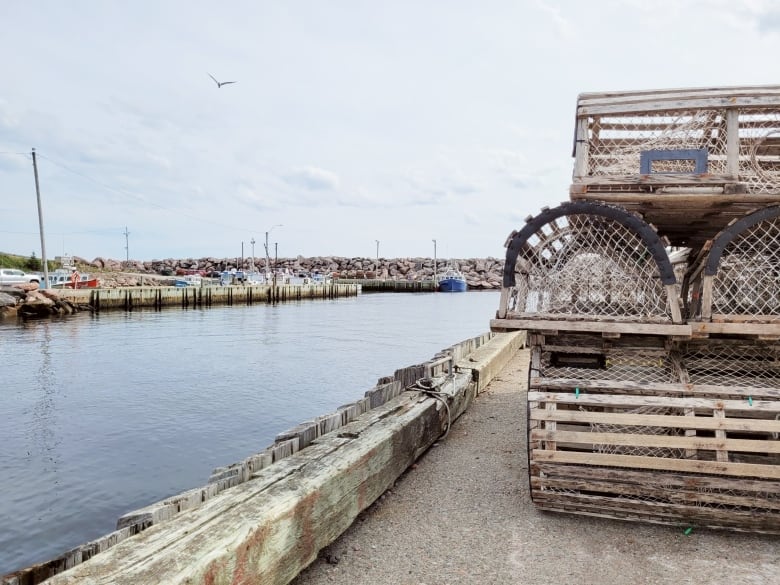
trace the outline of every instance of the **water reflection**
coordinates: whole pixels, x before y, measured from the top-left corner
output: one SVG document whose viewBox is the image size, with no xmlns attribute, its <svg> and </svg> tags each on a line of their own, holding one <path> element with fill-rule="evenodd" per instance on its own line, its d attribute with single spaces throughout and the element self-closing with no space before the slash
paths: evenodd
<svg viewBox="0 0 780 585">
<path fill-rule="evenodd" d="M 486 331 L 498 304 L 498 295 L 485 293 L 442 295 L 423 294 L 367 295 L 357 298 L 246 307 L 216 307 L 206 310 L 104 313 L 98 319 L 84 313 L 60 320 L 29 322 L 23 325 L 0 323 L 0 363 L 10 365 L 0 396 L 7 413 L 0 428 L 0 575 L 49 558 L 113 530 L 118 515 L 205 483 L 212 469 L 241 459 L 269 445 L 280 431 L 361 397 L 383 375 L 428 358 L 446 346 Z"/>
<path fill-rule="evenodd" d="M 41 321 L 39 329 L 41 336 L 38 346 L 40 351 L 40 362 L 36 374 L 36 379 L 39 392 L 39 397 L 32 410 L 31 428 L 35 445 L 38 449 L 38 453 L 44 460 L 44 472 L 55 474 L 61 462 L 61 456 L 57 449 L 60 443 L 56 434 L 57 425 L 56 420 L 56 403 L 55 399 L 58 392 L 56 374 L 52 359 L 51 350 L 52 336 L 50 323 Z"/>
</svg>

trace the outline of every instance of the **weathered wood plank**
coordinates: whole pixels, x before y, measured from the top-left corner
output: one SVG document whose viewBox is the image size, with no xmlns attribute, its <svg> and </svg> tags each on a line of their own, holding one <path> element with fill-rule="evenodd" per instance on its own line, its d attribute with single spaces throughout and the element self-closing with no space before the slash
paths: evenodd
<svg viewBox="0 0 780 585">
<path fill-rule="evenodd" d="M 522 329 L 530 331 L 563 331 L 586 332 L 612 332 L 641 335 L 657 335 L 691 337 L 691 326 L 687 324 L 671 324 L 627 322 L 552 320 L 518 319 L 512 318 L 510 313 L 506 319 L 490 319 L 490 328 L 510 330 Z"/>
<path fill-rule="evenodd" d="M 586 432 L 536 429 L 531 431 L 530 437 L 534 440 L 566 442 L 580 444 L 591 448 L 595 445 L 610 445 L 680 449 L 737 451 L 780 454 L 780 441 L 699 437 L 678 436 L 670 435 L 654 435 L 619 433 Z"/>
<path fill-rule="evenodd" d="M 534 408 L 528 415 L 531 420 L 543 421 L 552 420 L 560 422 L 571 422 L 653 427 L 678 429 L 721 430 L 753 432 L 780 433 L 780 420 L 740 419 L 717 419 L 706 417 L 695 417 L 671 415 L 610 413 L 598 412 L 563 410 L 559 409 L 553 412 Z"/>
<path fill-rule="evenodd" d="M 717 476 L 671 472 L 658 473 L 653 470 L 635 470 L 623 468 L 588 466 L 541 462 L 535 461 L 531 468 L 532 475 L 539 476 L 540 472 L 549 477 L 579 478 L 585 480 L 605 480 L 610 482 L 652 486 L 672 490 L 699 489 L 707 491 L 723 491 L 754 492 L 758 494 L 771 494 L 780 493 L 780 481 L 762 480 L 740 477 Z"/>
<path fill-rule="evenodd" d="M 694 526 L 717 529 L 738 529 L 767 534 L 780 534 L 778 526 L 778 514 L 769 512 L 745 512 L 732 509 L 722 510 L 693 506 L 677 505 L 668 503 L 658 504 L 636 500 L 628 500 L 622 501 L 616 498 L 584 495 L 568 495 L 564 498 L 547 495 L 543 496 L 537 492 L 534 501 L 542 509 L 589 514 L 632 521 L 652 522 L 682 526 Z"/>
<path fill-rule="evenodd" d="M 531 452 L 532 461 L 538 461 L 579 464 L 601 466 L 610 466 L 622 468 L 650 469 L 661 471 L 678 471 L 696 473 L 717 474 L 730 476 L 775 479 L 780 479 L 780 465 L 770 465 L 709 461 L 685 460 L 669 458 L 611 454 L 587 453 L 564 451 L 549 451 L 538 449 Z"/>
<path fill-rule="evenodd" d="M 772 418 L 780 412 L 780 401 L 756 400 L 751 401 L 681 397 L 598 394 L 581 393 L 577 396 L 573 393 L 557 393 L 528 391 L 528 401 L 551 402 L 562 404 L 574 404 L 584 406 L 591 406 L 633 408 L 644 406 L 679 408 L 692 408 L 706 411 L 721 410 L 740 413 L 750 411 L 756 411 L 770 414 Z"/>
<path fill-rule="evenodd" d="M 531 477 L 531 485 L 533 490 L 541 490 L 545 488 L 573 491 L 577 490 L 581 491 L 639 498 L 646 500 L 653 498 L 661 502 L 665 501 L 674 504 L 699 506 L 703 505 L 726 506 L 749 508 L 759 508 L 766 511 L 780 512 L 780 500 L 766 497 L 766 493 L 750 495 L 734 495 L 727 493 L 719 493 L 702 490 L 688 490 L 683 487 L 672 489 L 661 486 L 653 486 L 645 484 L 617 482 L 560 477 Z"/>
<path fill-rule="evenodd" d="M 532 376 L 530 380 L 530 387 L 538 390 L 553 389 L 573 389 L 578 387 L 582 390 L 605 390 L 615 392 L 631 392 L 657 394 L 697 395 L 718 397 L 729 396 L 739 396 L 750 397 L 758 399 L 763 398 L 780 399 L 780 389 L 748 386 L 723 386 L 707 384 L 663 383 L 642 383 L 626 381 L 569 379 Z"/>
</svg>

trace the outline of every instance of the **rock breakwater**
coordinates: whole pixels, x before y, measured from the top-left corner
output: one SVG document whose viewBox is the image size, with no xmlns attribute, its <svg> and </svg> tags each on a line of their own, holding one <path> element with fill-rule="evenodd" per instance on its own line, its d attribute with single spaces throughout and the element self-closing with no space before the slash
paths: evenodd
<svg viewBox="0 0 780 585">
<path fill-rule="evenodd" d="M 298 274 L 310 274 L 315 273 L 331 275 L 335 278 L 357 279 L 422 280 L 431 279 L 434 274 L 434 258 L 397 258 L 393 259 L 356 257 L 351 258 L 331 256 L 298 258 L 280 258 L 270 261 L 269 269 L 284 270 Z M 139 261 L 122 261 L 98 257 L 90 262 L 81 258 L 74 258 L 81 271 L 97 272 L 104 282 L 102 286 L 138 286 L 151 283 L 147 277 L 156 278 L 173 275 L 178 272 L 196 270 L 208 274 L 232 269 L 251 270 L 253 266 L 261 272 L 265 267 L 265 258 L 216 258 L 212 257 Z M 436 268 L 439 272 L 446 266 L 451 266 L 463 272 L 470 289 L 497 289 L 501 287 L 503 260 L 493 258 L 449 259 L 436 259 Z"/>
</svg>

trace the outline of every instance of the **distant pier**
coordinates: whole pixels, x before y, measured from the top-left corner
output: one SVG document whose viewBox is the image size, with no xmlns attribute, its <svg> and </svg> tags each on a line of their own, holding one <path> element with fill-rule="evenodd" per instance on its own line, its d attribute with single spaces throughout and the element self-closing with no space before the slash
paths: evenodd
<svg viewBox="0 0 780 585">
<path fill-rule="evenodd" d="M 329 299 L 343 297 L 357 296 L 361 290 L 360 284 L 327 283 L 323 284 L 292 285 L 210 286 L 174 287 L 170 286 L 156 287 L 125 287 L 121 288 L 63 289 L 57 291 L 60 297 L 76 304 L 89 304 L 95 312 L 106 310 L 123 309 L 127 311 L 144 308 L 161 309 L 165 307 L 199 308 L 217 305 L 234 305 L 271 304 L 308 299 Z"/>
<path fill-rule="evenodd" d="M 359 285 L 364 292 L 436 292 L 438 287 L 433 280 L 404 280 L 382 279 L 336 279 L 337 284 Z"/>
</svg>

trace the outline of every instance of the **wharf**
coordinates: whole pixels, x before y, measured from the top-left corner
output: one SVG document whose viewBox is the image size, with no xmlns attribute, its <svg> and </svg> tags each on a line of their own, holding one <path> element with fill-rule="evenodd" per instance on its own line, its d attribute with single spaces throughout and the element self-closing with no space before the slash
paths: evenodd
<svg viewBox="0 0 780 585">
<path fill-rule="evenodd" d="M 438 289 L 433 280 L 403 280 L 381 279 L 338 279 L 335 281 L 339 284 L 359 285 L 364 292 L 436 292 Z"/>
<path fill-rule="evenodd" d="M 320 552 L 318 559 L 294 580 L 291 585 L 322 585 L 342 582 L 355 585 L 560 584 L 623 585 L 627 583 L 736 585 L 780 582 L 780 539 L 772 536 L 695 529 L 687 536 L 682 528 L 538 511 L 530 500 L 526 445 L 526 405 L 528 350 L 519 351 L 452 427 L 451 432 L 426 453 L 335 542 Z"/>
<path fill-rule="evenodd" d="M 166 286 L 77 289 L 62 289 L 57 291 L 60 297 L 76 304 L 88 304 L 97 312 L 108 309 L 118 309 L 131 310 L 138 308 L 149 308 L 158 309 L 175 306 L 185 308 L 209 307 L 213 305 L 248 305 L 265 303 L 270 304 L 307 299 L 330 299 L 340 297 L 356 296 L 361 292 L 360 285 L 353 284 L 327 283 L 329 284 L 230 286 L 175 287 Z"/>
</svg>

